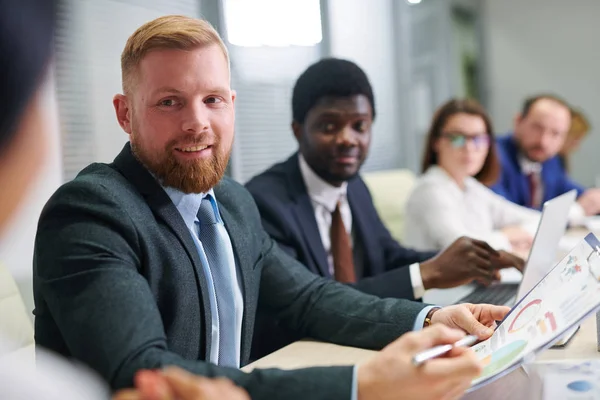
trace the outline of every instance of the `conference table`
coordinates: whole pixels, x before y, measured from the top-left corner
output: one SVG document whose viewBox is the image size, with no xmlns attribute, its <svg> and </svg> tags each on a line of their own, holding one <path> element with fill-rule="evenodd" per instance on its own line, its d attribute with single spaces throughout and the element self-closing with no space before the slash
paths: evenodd
<svg viewBox="0 0 600 400">
<path fill-rule="evenodd" d="M 542 398 L 542 376 L 536 372 L 536 363 L 563 362 L 570 360 L 581 360 L 600 359 L 600 352 L 598 352 L 598 338 L 596 330 L 596 319 L 593 315 L 582 323 L 579 330 L 564 347 L 548 349 L 538 355 L 534 363 L 529 364 L 523 368 L 519 368 L 502 378 L 480 389 L 465 395 L 464 399 L 531 399 Z M 333 366 L 361 364 L 375 355 L 376 351 L 343 346 L 311 340 L 302 340 L 291 344 L 244 367 L 243 370 L 248 372 L 256 368 L 269 368 L 292 369 L 317 366 Z M 578 239 L 584 237 L 589 231 L 581 229 L 568 230 L 567 235 L 574 243 Z"/>
</svg>

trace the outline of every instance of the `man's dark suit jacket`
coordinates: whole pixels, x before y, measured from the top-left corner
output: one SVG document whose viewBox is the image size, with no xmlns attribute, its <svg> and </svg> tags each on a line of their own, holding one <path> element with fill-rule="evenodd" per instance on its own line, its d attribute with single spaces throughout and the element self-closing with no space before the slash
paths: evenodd
<svg viewBox="0 0 600 400">
<path fill-rule="evenodd" d="M 260 212 L 264 228 L 284 251 L 299 261 L 315 274 L 331 279 L 326 253 L 323 246 L 312 204 L 300 170 L 298 154 L 294 154 L 287 160 L 272 167 L 249 181 L 246 186 L 254 198 Z M 348 181 L 347 196 L 352 215 L 355 244 L 360 246 L 364 255 L 362 262 L 364 273 L 354 286 L 361 291 L 381 297 L 394 297 L 414 300 L 409 268 L 410 264 L 426 260 L 437 254 L 432 252 L 419 252 L 402 247 L 391 235 L 381 220 L 374 206 L 372 198 L 363 180 L 358 176 Z M 298 338 L 296 335 L 274 326 L 278 322 L 272 317 L 260 314 L 253 354 L 255 359 Z"/>
<path fill-rule="evenodd" d="M 313 368 L 295 371 L 259 370 L 246 374 L 236 369 L 219 367 L 204 361 L 210 353 L 211 321 L 208 293 L 200 259 L 190 233 L 178 211 L 166 193 L 150 174 L 132 155 L 128 144 L 112 164 L 92 164 L 54 194 L 44 208 L 39 223 L 34 257 L 35 335 L 37 344 L 88 364 L 110 383 L 113 389 L 130 386 L 136 370 L 175 365 L 205 376 L 226 376 L 247 389 L 253 399 L 350 399 L 352 367 Z M 369 348 L 381 348 L 411 328 L 423 304 L 402 300 L 381 300 L 315 275 L 283 252 L 262 228 L 259 214 L 252 198 L 243 187 L 228 179 L 223 179 L 214 189 L 221 215 L 231 239 L 243 286 L 244 306 L 241 352 L 242 366 L 248 362 L 257 308 L 268 308 L 289 328 L 303 335 L 347 345 Z"/>
</svg>

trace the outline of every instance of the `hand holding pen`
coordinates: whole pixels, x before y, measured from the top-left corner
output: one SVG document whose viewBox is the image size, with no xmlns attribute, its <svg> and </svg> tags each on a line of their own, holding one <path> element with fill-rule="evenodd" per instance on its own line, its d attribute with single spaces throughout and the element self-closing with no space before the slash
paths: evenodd
<svg viewBox="0 0 600 400">
<path fill-rule="evenodd" d="M 358 367 L 358 400 L 382 399 L 413 399 L 426 400 L 441 399 L 448 400 L 460 398 L 470 386 L 473 379 L 480 375 L 483 366 L 473 351 L 466 347 L 453 347 L 441 357 L 430 359 L 419 366 L 413 365 L 413 359 L 417 354 L 440 345 L 452 345 L 465 337 L 465 332 L 449 328 L 441 324 L 437 324 L 419 331 L 407 333 L 389 345 L 367 362 Z"/>
<path fill-rule="evenodd" d="M 460 398 L 471 385 L 472 380 L 481 374 L 482 364 L 474 352 L 467 346 L 474 341 L 486 339 L 491 336 L 496 325 L 495 321 L 503 319 L 510 309 L 505 307 L 477 304 L 463 304 L 428 310 L 427 318 L 432 325 L 421 330 L 406 333 L 383 349 L 367 362 L 358 366 L 357 372 L 358 400 L 417 399 L 421 400 L 436 399 L 450 400 Z M 465 332 L 474 336 L 467 337 Z M 437 346 L 447 346 L 442 349 Z"/>
</svg>

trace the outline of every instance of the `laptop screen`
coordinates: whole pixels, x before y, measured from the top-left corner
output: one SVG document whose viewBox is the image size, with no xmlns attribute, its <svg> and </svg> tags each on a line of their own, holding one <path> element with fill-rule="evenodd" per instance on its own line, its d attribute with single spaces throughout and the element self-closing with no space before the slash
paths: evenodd
<svg viewBox="0 0 600 400">
<path fill-rule="evenodd" d="M 577 191 L 573 190 L 544 203 L 542 213 L 525 269 L 522 281 L 519 288 L 517 299 L 521 298 L 531 290 L 548 272 L 556 263 L 557 252 L 559 247 L 559 243 L 566 230 L 568 222 L 569 211 L 575 200 Z"/>
</svg>

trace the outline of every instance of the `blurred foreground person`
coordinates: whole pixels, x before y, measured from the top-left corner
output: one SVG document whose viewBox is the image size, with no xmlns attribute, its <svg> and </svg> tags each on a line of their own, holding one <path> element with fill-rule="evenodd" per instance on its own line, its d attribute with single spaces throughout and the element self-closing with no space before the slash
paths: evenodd
<svg viewBox="0 0 600 400">
<path fill-rule="evenodd" d="M 53 94 L 49 85 L 52 59 L 52 40 L 55 23 L 56 2 L 52 0 L 0 0 L 0 94 L 0 189 L 0 240 L 10 234 L 6 228 L 38 174 L 48 154 L 48 140 L 55 116 L 50 113 L 55 109 L 49 103 Z M 0 331 L 0 398 L 10 400 L 107 400 L 110 396 L 108 388 L 96 375 L 81 364 L 74 364 L 40 348 L 36 352 L 35 356 L 26 349 L 15 350 L 19 346 L 6 338 L 7 333 Z M 169 389 L 181 400 L 214 400 L 219 399 L 244 400 L 248 398 L 230 383 L 219 380 L 204 379 L 200 385 L 192 384 L 188 374 L 183 376 L 180 371 L 172 370 L 164 376 Z M 146 393 L 153 393 L 151 388 L 143 386 Z M 203 390 L 197 393 L 195 386 L 199 386 Z M 0 313 L 0 318 L 8 317 Z M 192 396 L 202 392 L 202 396 Z"/>
<path fill-rule="evenodd" d="M 6 230 L 8 223 L 23 200 L 47 156 L 47 136 L 52 126 L 47 85 L 52 55 L 51 43 L 55 20 L 55 0 L 0 0 L 0 202 L 0 240 L 10 235 Z M 34 360 L 33 353 L 21 348 L 8 338 L 9 332 L 0 332 L 0 398 L 12 400 L 86 400 L 107 399 L 108 390 L 94 375 L 85 372 L 80 366 L 74 367 L 68 362 L 42 350 L 38 351 Z M 0 314 L 0 318 L 8 318 L 6 314 Z"/>
</svg>

